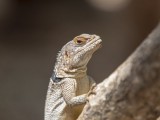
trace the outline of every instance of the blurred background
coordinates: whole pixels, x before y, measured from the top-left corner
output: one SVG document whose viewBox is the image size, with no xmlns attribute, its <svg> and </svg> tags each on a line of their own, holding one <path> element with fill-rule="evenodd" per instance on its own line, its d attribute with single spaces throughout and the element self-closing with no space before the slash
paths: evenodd
<svg viewBox="0 0 160 120">
<path fill-rule="evenodd" d="M 92 76 L 98 82 L 100 82 L 115 70 L 136 48 L 158 23 L 160 15 L 160 0 L 80 0 L 47 0 L 43 1 L 37 0 L 0 0 L 0 120 L 43 120 L 45 98 L 49 80 L 53 69 L 57 54 L 63 45 L 74 37 L 80 34 L 85 33 L 100 35 L 103 41 L 103 47 L 94 54 L 93 57 L 88 66 L 88 74 Z"/>
</svg>

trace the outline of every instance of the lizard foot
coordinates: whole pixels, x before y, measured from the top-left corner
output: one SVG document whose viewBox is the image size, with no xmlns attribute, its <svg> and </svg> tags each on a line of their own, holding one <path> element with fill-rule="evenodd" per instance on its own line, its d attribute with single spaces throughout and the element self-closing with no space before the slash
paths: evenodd
<svg viewBox="0 0 160 120">
<path fill-rule="evenodd" d="M 93 94 L 97 94 L 96 93 L 94 90 L 96 87 L 97 86 L 95 82 L 94 85 L 93 83 L 87 95 L 88 97 Z"/>
<path fill-rule="evenodd" d="M 87 102 L 89 102 L 89 96 L 94 94 L 95 96 L 96 94 L 96 92 L 94 91 L 97 85 L 96 84 L 95 82 L 94 85 L 93 83 L 87 95 Z"/>
</svg>

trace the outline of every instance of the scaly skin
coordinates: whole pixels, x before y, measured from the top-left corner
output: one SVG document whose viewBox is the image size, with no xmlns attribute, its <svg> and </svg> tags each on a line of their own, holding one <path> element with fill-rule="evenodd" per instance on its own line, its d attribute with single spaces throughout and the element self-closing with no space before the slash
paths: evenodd
<svg viewBox="0 0 160 120">
<path fill-rule="evenodd" d="M 48 88 L 45 107 L 45 120 L 76 120 L 83 108 L 83 107 L 87 100 L 87 96 L 90 91 L 91 86 L 94 82 L 91 77 L 88 76 L 86 72 L 87 70 L 87 64 L 92 56 L 92 55 L 100 46 L 102 41 L 99 36 L 95 35 L 83 34 L 76 37 L 65 45 L 63 47 L 59 53 L 57 59 L 52 77 L 50 78 L 50 82 Z"/>
</svg>

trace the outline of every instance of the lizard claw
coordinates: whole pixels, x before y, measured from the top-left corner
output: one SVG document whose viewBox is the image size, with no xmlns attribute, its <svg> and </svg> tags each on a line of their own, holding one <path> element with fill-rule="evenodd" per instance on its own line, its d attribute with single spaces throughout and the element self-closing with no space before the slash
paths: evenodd
<svg viewBox="0 0 160 120">
<path fill-rule="evenodd" d="M 96 88 L 96 83 L 94 83 L 91 87 L 87 95 L 88 97 L 92 94 L 96 94 L 97 93 L 93 90 Z"/>
<path fill-rule="evenodd" d="M 94 94 L 95 96 L 96 92 L 94 90 L 96 87 L 97 86 L 95 82 L 94 85 L 93 83 L 87 95 L 87 102 L 89 102 L 89 96 Z"/>
</svg>

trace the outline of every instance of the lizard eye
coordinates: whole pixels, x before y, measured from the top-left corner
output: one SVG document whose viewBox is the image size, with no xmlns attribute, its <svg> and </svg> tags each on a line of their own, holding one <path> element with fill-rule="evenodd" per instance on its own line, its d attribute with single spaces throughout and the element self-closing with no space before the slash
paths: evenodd
<svg viewBox="0 0 160 120">
<path fill-rule="evenodd" d="M 83 37 L 75 37 L 73 40 L 75 44 L 80 45 L 85 44 L 87 40 L 88 39 L 86 39 Z"/>
</svg>

